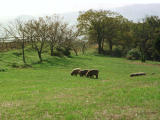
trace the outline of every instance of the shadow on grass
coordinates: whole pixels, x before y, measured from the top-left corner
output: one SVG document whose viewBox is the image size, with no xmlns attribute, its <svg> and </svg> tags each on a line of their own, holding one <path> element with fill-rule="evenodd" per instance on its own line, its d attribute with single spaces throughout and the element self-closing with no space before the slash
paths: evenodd
<svg viewBox="0 0 160 120">
<path fill-rule="evenodd" d="M 79 57 L 76 57 L 72 56 L 74 57 L 67 57 L 69 58 L 63 57 L 52 57 L 45 59 L 44 59 L 42 63 L 36 62 L 31 63 L 31 65 L 36 65 L 40 64 L 38 65 L 45 67 L 49 66 L 48 67 L 50 66 L 61 67 L 71 67 L 73 68 L 78 67 L 82 67 L 87 65 L 88 64 L 83 61 L 88 60 L 88 61 L 92 60 L 91 58 L 81 57 L 77 56 Z"/>
</svg>

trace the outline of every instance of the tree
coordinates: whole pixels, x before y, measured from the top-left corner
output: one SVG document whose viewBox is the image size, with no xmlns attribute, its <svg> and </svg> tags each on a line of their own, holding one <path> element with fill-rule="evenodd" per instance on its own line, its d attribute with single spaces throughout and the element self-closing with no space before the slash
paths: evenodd
<svg viewBox="0 0 160 120">
<path fill-rule="evenodd" d="M 128 19 L 122 17 L 119 19 L 118 30 L 116 40 L 116 41 L 115 45 L 118 46 L 120 45 L 122 48 L 124 54 L 125 54 L 134 47 L 133 40 L 134 42 L 134 37 L 133 28 L 134 24 L 133 22 L 128 20 Z"/>
<path fill-rule="evenodd" d="M 112 54 L 113 45 L 114 45 L 118 42 L 117 39 L 118 35 L 118 31 L 121 31 L 119 29 L 121 21 L 122 18 L 123 20 L 123 17 L 121 16 L 116 16 L 112 17 L 106 17 L 105 22 L 104 39 L 103 37 L 102 48 L 103 48 L 104 41 L 106 41 L 107 42 L 109 46 L 110 54 Z"/>
<path fill-rule="evenodd" d="M 64 33 L 63 31 L 64 35 L 63 33 L 64 37 L 63 35 L 64 41 L 64 42 L 62 46 L 66 48 L 64 49 L 69 49 L 74 51 L 77 57 L 78 55 L 78 51 L 80 47 L 80 41 L 78 40 L 79 32 L 75 27 L 76 26 L 70 26 L 72 27 L 67 27 L 67 30 L 66 28 Z"/>
<path fill-rule="evenodd" d="M 157 50 L 160 55 L 160 35 L 159 35 L 156 40 L 154 44 L 154 47 L 156 50 L 156 52 Z"/>
<path fill-rule="evenodd" d="M 17 19 L 17 20 L 14 21 L 16 22 L 10 23 L 7 27 L 3 27 L 3 28 L 6 32 L 6 34 L 9 34 L 8 37 L 12 37 L 19 43 L 20 43 L 22 51 L 22 55 L 23 61 L 26 65 L 25 54 L 25 49 L 24 51 L 25 47 L 26 38 L 25 27 L 25 22 L 21 20 Z"/>
<path fill-rule="evenodd" d="M 115 17 L 120 15 L 117 15 L 119 14 L 110 11 L 100 10 L 99 11 L 93 10 L 89 10 L 85 12 L 80 12 L 80 14 L 77 20 L 78 20 L 78 26 L 77 26 L 79 30 L 80 30 L 82 35 L 87 35 L 91 38 L 96 38 L 92 40 L 95 40 L 98 45 L 98 52 L 99 54 L 103 53 L 103 45 L 105 37 L 106 31 L 105 33 L 106 27 L 106 25 L 110 25 L 111 24 L 107 24 L 107 20 L 110 19 L 110 20 Z"/>
<path fill-rule="evenodd" d="M 48 42 L 50 47 L 51 55 L 52 57 L 54 55 L 54 51 L 53 53 L 54 48 L 56 45 L 58 41 L 58 36 L 60 36 L 60 29 L 62 24 L 59 17 L 56 15 L 49 17 L 47 16 L 46 20 L 47 18 L 48 30 L 48 41 L 46 42 Z"/>
<path fill-rule="evenodd" d="M 140 50 L 141 54 L 141 61 L 144 62 L 145 62 L 146 59 L 154 59 L 154 56 L 156 53 L 154 46 L 154 42 L 157 38 L 160 32 L 159 33 L 160 25 L 160 19 L 158 17 L 154 16 L 149 16 L 151 17 L 147 17 L 140 23 L 135 24 L 135 26 L 136 26 L 134 31 L 135 37 L 137 40 L 136 42 Z"/>
<path fill-rule="evenodd" d="M 47 39 L 48 31 L 48 26 L 45 19 L 44 18 L 40 18 L 37 20 L 33 20 L 29 21 L 26 25 L 27 29 L 26 33 L 28 33 L 28 37 L 31 43 L 33 48 L 37 51 L 39 59 L 40 59 L 40 64 L 43 60 L 42 59 L 42 53 L 44 45 Z"/>
</svg>

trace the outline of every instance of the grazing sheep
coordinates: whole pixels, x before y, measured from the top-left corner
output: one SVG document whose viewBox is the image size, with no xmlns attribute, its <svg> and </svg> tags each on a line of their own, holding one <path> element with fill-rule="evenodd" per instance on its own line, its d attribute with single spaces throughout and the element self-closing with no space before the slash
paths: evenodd
<svg viewBox="0 0 160 120">
<path fill-rule="evenodd" d="M 81 70 L 79 73 L 79 74 L 81 77 L 86 76 L 86 75 L 89 70 Z"/>
<path fill-rule="evenodd" d="M 89 70 L 86 75 L 86 76 L 92 78 L 90 77 L 94 77 L 95 74 L 96 78 L 97 80 L 98 78 L 99 71 L 97 70 Z"/>
<path fill-rule="evenodd" d="M 79 74 L 80 70 L 80 68 L 76 68 L 72 70 L 71 74 L 72 76 L 75 75 L 77 76 Z"/>
</svg>

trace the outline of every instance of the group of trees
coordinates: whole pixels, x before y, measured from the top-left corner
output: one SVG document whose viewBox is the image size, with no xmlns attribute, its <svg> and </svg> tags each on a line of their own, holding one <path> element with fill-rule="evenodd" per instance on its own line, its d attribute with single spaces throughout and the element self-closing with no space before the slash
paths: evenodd
<svg viewBox="0 0 160 120">
<path fill-rule="evenodd" d="M 40 17 L 39 19 L 27 20 L 28 21 L 20 20 L 16 20 L 12 23 L 8 24 L 7 27 L 2 27 L 5 32 L 5 36 L 12 37 L 20 44 L 22 50 L 22 54 L 23 62 L 26 63 L 25 54 L 25 50 L 26 42 L 36 51 L 40 61 L 41 62 L 43 61 L 42 56 L 43 51 L 45 47 L 48 47 L 50 51 L 50 55 L 53 56 L 54 54 L 54 50 L 57 49 L 61 50 L 64 49 L 64 50 L 69 52 L 71 50 L 75 51 L 76 55 L 78 55 L 78 50 L 81 49 L 84 51 L 84 44 L 86 44 L 86 43 L 78 38 L 79 34 L 78 30 L 73 26 L 71 26 L 61 20 L 61 19 L 63 19 L 56 15 L 52 16 Z M 77 47 L 77 43 L 79 44 Z"/>
<path fill-rule="evenodd" d="M 84 12 L 80 12 L 78 19 L 77 18 L 78 23 L 76 27 L 71 26 L 61 20 L 61 18 L 55 15 L 53 16 L 40 17 L 39 19 L 27 20 L 28 21 L 20 20 L 16 20 L 14 23 L 10 24 L 6 27 L 2 27 L 5 32 L 5 36 L 14 37 L 16 41 L 18 41 L 22 49 L 23 62 L 26 63 L 25 56 L 25 49 L 26 41 L 36 51 L 39 58 L 40 62 L 42 62 L 42 54 L 44 47 L 48 47 L 50 51 L 50 55 L 53 56 L 54 54 L 54 50 L 63 48 L 67 51 L 73 50 L 77 56 L 80 48 L 84 54 L 86 47 L 86 39 L 88 43 L 91 44 L 97 45 L 99 55 L 100 54 L 108 54 L 113 56 L 115 55 L 122 56 L 126 56 L 130 53 L 136 54 L 136 56 L 139 54 L 140 57 L 134 57 L 140 59 L 141 57 L 142 62 L 146 62 L 146 59 L 151 60 L 160 60 L 160 18 L 156 16 L 151 16 L 144 18 L 141 22 L 136 22 L 130 21 L 119 14 L 111 11 L 103 10 L 89 10 Z M 80 40 L 81 37 L 85 40 Z"/>
<path fill-rule="evenodd" d="M 130 21 L 119 14 L 114 12 L 103 10 L 89 10 L 85 12 L 81 12 L 78 18 L 78 28 L 80 32 L 81 30 L 81 34 L 88 36 L 90 44 L 91 43 L 96 43 L 98 46 L 98 53 L 100 54 L 104 54 L 108 50 L 107 54 L 113 55 L 113 47 L 119 49 L 118 53 L 120 54 L 120 53 L 124 56 L 126 56 L 129 51 L 135 49 L 139 51 L 142 62 L 145 62 L 146 59 L 153 60 L 160 60 L 160 21 L 159 17 L 155 16 L 150 16 L 145 18 L 140 22 L 134 23 L 136 22 Z"/>
</svg>

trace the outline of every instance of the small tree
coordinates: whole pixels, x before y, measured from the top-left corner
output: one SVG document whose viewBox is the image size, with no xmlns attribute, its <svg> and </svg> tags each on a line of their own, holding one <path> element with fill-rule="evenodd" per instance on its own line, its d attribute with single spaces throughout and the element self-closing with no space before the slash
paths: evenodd
<svg viewBox="0 0 160 120">
<path fill-rule="evenodd" d="M 56 16 L 46 17 L 48 26 L 48 34 L 47 38 L 48 36 L 48 41 L 46 42 L 48 42 L 50 47 L 51 55 L 52 57 L 54 55 L 54 51 L 53 53 L 54 48 L 56 45 L 58 41 L 58 36 L 60 36 L 60 30 L 62 23 L 60 22 L 60 18 L 59 17 L 55 15 Z"/>
<path fill-rule="evenodd" d="M 79 31 L 74 27 L 76 26 L 71 26 L 73 27 L 68 28 L 70 27 L 67 28 L 65 33 L 64 36 L 64 46 L 65 48 L 73 50 L 75 52 L 76 56 L 78 56 L 78 52 L 80 47 L 80 43 L 78 39 L 79 33 Z"/>
<path fill-rule="evenodd" d="M 25 54 L 25 49 L 24 51 L 25 47 L 26 38 L 25 27 L 25 22 L 24 22 L 21 20 L 16 19 L 14 23 L 10 23 L 7 27 L 3 27 L 3 28 L 6 32 L 6 34 L 10 34 L 8 36 L 8 38 L 12 37 L 19 43 L 20 43 L 22 51 L 22 55 L 23 61 L 26 65 Z"/>
<path fill-rule="evenodd" d="M 40 59 L 40 64 L 43 60 L 42 59 L 42 53 L 44 46 L 45 43 L 47 39 L 48 31 L 48 24 L 47 26 L 46 22 L 44 18 L 40 18 L 37 20 L 33 20 L 29 21 L 26 25 L 27 29 L 26 33 L 28 33 L 28 37 L 31 43 L 33 48 L 37 51 L 39 59 Z"/>
</svg>

